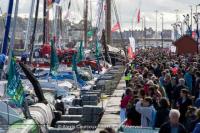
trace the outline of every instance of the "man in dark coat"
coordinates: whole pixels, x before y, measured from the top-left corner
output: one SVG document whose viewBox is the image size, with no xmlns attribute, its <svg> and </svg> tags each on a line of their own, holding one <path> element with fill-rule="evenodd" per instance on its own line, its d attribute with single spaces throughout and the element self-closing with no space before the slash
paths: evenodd
<svg viewBox="0 0 200 133">
<path fill-rule="evenodd" d="M 159 133 L 187 133 L 186 129 L 185 128 L 180 122 L 179 124 L 180 112 L 178 110 L 174 109 L 172 109 L 169 114 L 169 118 L 170 118 L 169 122 L 164 123 L 161 127 L 159 131 Z"/>
</svg>

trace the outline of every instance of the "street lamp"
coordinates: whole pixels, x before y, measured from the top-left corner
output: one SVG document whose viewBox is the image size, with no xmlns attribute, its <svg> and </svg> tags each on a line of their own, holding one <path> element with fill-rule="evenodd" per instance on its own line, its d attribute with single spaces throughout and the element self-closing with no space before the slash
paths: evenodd
<svg viewBox="0 0 200 133">
<path fill-rule="evenodd" d="M 155 10 L 156 16 L 156 45 L 157 43 L 157 18 L 158 10 Z"/>
<path fill-rule="evenodd" d="M 161 34 L 162 40 L 162 48 L 164 48 L 163 40 L 163 36 L 164 24 L 164 15 L 165 14 L 161 13 L 162 25 L 162 30 Z"/>
</svg>

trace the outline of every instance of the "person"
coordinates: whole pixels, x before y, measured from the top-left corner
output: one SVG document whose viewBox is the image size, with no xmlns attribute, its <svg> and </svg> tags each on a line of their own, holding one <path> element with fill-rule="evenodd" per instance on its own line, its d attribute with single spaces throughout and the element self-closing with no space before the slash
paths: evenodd
<svg viewBox="0 0 200 133">
<path fill-rule="evenodd" d="M 180 94 L 181 90 L 186 88 L 187 90 L 187 86 L 185 86 L 185 79 L 181 78 L 178 80 L 178 85 L 176 87 L 174 91 L 174 98 L 176 103 L 177 101 L 180 97 Z"/>
<path fill-rule="evenodd" d="M 147 97 L 143 99 L 142 99 L 136 103 L 136 108 L 135 106 L 136 111 L 140 113 L 141 115 L 141 126 L 144 127 L 153 127 L 154 125 L 156 111 L 154 107 L 153 106 L 153 102 L 152 98 L 148 97 Z"/>
<path fill-rule="evenodd" d="M 164 87 L 166 91 L 167 97 L 168 97 L 170 102 L 172 101 L 172 95 L 173 89 L 171 81 L 172 79 L 171 80 L 171 75 L 170 74 L 166 74 L 165 76 L 164 83 Z"/>
<path fill-rule="evenodd" d="M 195 123 L 195 122 L 197 119 L 196 120 L 197 117 L 196 112 L 197 108 L 192 106 L 189 106 L 186 114 L 186 122 L 185 127 L 188 131 L 192 131 L 193 130 L 195 125 L 196 125 L 196 123 L 199 123 L 197 122 Z M 192 124 L 193 122 L 193 126 Z"/>
<path fill-rule="evenodd" d="M 193 92 L 194 96 L 195 94 L 197 98 L 198 97 L 200 96 L 200 90 L 199 92 L 200 88 L 200 71 L 197 71 L 195 74 L 195 78 L 196 78 L 195 82 L 195 86 Z M 197 97 L 197 95 L 198 95 L 198 96 Z"/>
<path fill-rule="evenodd" d="M 170 110 L 169 116 L 170 120 L 162 125 L 160 128 L 159 133 L 187 133 L 185 128 L 180 122 L 179 124 L 180 112 L 178 110 L 174 109 Z"/>
<path fill-rule="evenodd" d="M 130 88 L 127 88 L 125 94 L 125 96 L 123 96 L 121 101 L 120 108 L 121 108 L 120 113 L 120 121 L 123 122 L 124 122 L 124 121 L 126 118 L 126 108 L 129 102 L 132 98 L 132 92 Z"/>
<path fill-rule="evenodd" d="M 200 123 L 200 109 L 197 109 L 196 111 L 196 115 L 195 120 L 191 121 L 189 129 L 189 132 L 192 132 L 194 130 L 197 123 Z"/>
<path fill-rule="evenodd" d="M 187 123 L 186 122 L 186 114 L 188 107 L 192 105 L 192 101 L 189 97 L 189 91 L 186 89 L 182 89 L 180 93 L 181 97 L 178 99 L 177 103 L 177 107 L 179 110 L 181 114 L 180 117 L 180 122 L 183 124 Z"/>
<path fill-rule="evenodd" d="M 27 59 L 28 55 L 27 52 L 24 52 L 21 56 L 21 63 L 22 61 L 25 65 L 27 63 Z"/>
<path fill-rule="evenodd" d="M 159 107 L 156 114 L 155 123 L 155 127 L 159 128 L 162 124 L 168 121 L 169 119 L 170 106 L 169 102 L 166 98 L 162 98 L 159 103 Z"/>
<path fill-rule="evenodd" d="M 197 123 L 192 133 L 200 133 L 200 122 L 198 123 Z"/>
<path fill-rule="evenodd" d="M 141 125 L 140 121 L 141 123 L 141 116 L 135 109 L 135 104 L 139 101 L 138 97 L 137 99 L 135 95 L 133 100 L 132 98 L 131 102 L 130 100 L 126 110 L 127 114 L 127 119 L 125 123 L 123 123 L 127 126 L 140 126 Z"/>
<path fill-rule="evenodd" d="M 191 93 L 192 91 L 193 85 L 192 87 L 193 80 L 192 82 L 193 79 L 192 78 L 191 71 L 188 67 L 188 71 L 187 69 L 185 74 L 184 77 L 184 78 L 186 82 L 187 88 L 188 88 Z"/>
<path fill-rule="evenodd" d="M 55 106 L 56 110 L 63 112 L 62 113 L 63 116 L 65 114 L 65 110 L 64 103 L 62 101 L 62 96 L 58 96 L 56 99 L 57 99 L 56 102 Z"/>
</svg>

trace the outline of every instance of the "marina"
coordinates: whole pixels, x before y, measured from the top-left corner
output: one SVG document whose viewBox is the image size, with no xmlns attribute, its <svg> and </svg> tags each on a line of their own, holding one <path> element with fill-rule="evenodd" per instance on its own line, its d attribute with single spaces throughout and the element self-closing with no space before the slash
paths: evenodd
<svg viewBox="0 0 200 133">
<path fill-rule="evenodd" d="M 140 0 L 48 0 L 0 0 L 0 122 L 0 133 L 200 133 L 200 72 L 199 19 L 200 15 L 199 8 L 199 1 L 195 0 L 188 1 L 164 0 L 145 1 Z"/>
</svg>

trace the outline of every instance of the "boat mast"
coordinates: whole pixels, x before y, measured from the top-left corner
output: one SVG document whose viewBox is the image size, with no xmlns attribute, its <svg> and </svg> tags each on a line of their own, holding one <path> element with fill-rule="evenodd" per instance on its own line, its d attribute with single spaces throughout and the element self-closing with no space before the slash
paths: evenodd
<svg viewBox="0 0 200 133">
<path fill-rule="evenodd" d="M 87 36 L 88 22 L 88 0 L 85 0 L 84 5 L 84 43 L 86 49 L 87 47 Z"/>
<path fill-rule="evenodd" d="M 28 49 L 28 45 L 29 35 L 31 27 L 31 23 L 34 9 L 35 1 L 36 0 L 32 0 L 31 7 L 29 15 L 29 18 L 27 28 L 25 40 L 25 43 L 24 48 L 26 52 Z"/>
<path fill-rule="evenodd" d="M 111 61 L 109 57 L 108 49 L 107 45 L 111 43 L 111 2 L 110 0 L 106 0 L 106 13 L 105 26 L 105 30 L 102 31 L 102 36 L 101 41 L 104 48 L 105 54 L 105 60 L 110 63 L 111 63 Z"/>
<path fill-rule="evenodd" d="M 106 44 L 109 45 L 111 44 L 111 0 L 106 0 L 106 17 L 105 22 L 106 20 L 105 24 L 106 22 L 106 29 L 105 27 L 106 35 Z"/>
<path fill-rule="evenodd" d="M 9 0 L 9 2 L 7 16 L 5 28 L 4 38 L 3 41 L 2 54 L 6 55 L 7 54 L 8 42 L 9 33 L 10 29 L 11 19 L 12 11 L 14 0 Z"/>
<path fill-rule="evenodd" d="M 38 16 L 39 4 L 40 0 L 37 0 L 36 7 L 35 15 L 34 24 L 33 33 L 32 34 L 30 46 L 31 46 L 30 51 L 29 60 L 30 64 L 32 61 L 32 57 L 34 45 L 35 37 L 36 28 L 37 24 Z"/>
<path fill-rule="evenodd" d="M 9 65 L 12 57 L 12 53 L 14 48 L 15 38 L 16 24 L 18 14 L 19 0 L 16 0 L 15 10 L 14 15 L 14 20 L 12 32 L 11 38 L 11 42 L 9 50 L 9 59 L 8 63 Z M 9 69 L 10 65 L 9 67 L 8 65 L 8 71 Z"/>
</svg>

